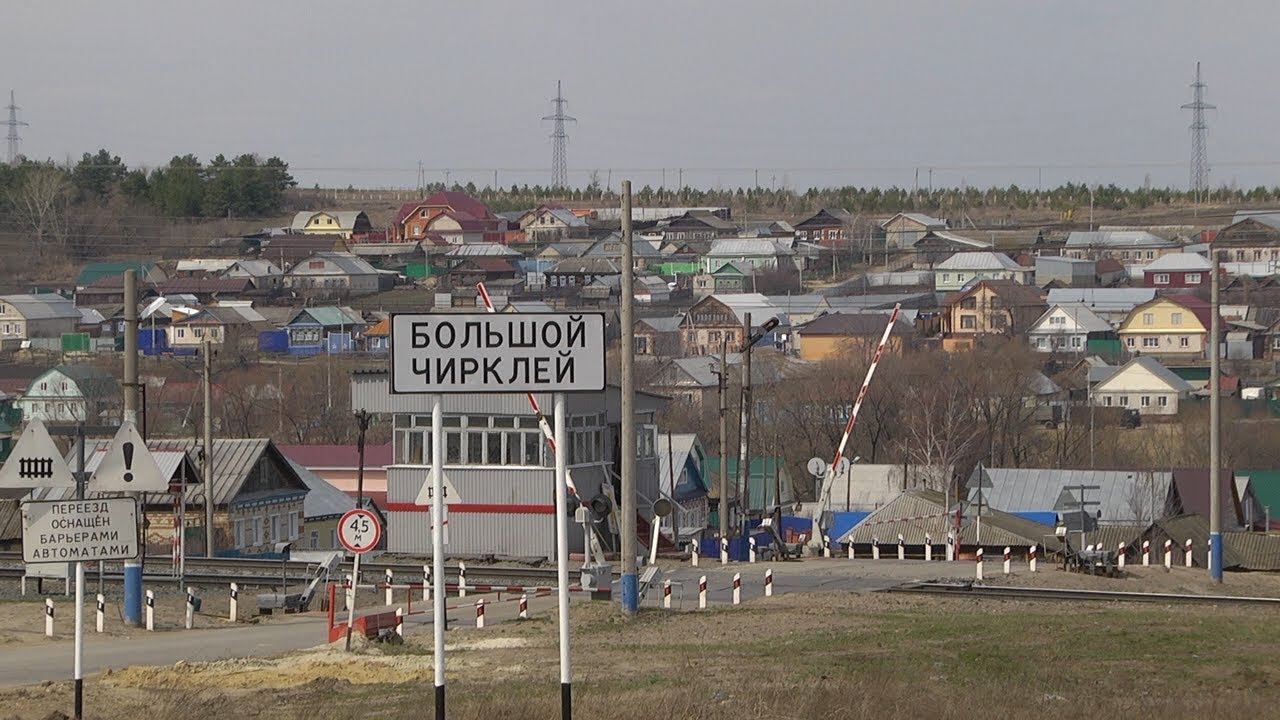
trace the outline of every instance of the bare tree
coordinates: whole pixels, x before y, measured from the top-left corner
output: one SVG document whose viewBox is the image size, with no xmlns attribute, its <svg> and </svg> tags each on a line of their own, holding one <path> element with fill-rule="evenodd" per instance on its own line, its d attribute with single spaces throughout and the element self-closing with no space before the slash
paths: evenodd
<svg viewBox="0 0 1280 720">
<path fill-rule="evenodd" d="M 65 173 L 54 167 L 42 166 L 28 170 L 24 181 L 9 193 L 9 200 L 22 224 L 32 233 L 38 256 L 43 259 L 47 254 L 47 244 L 52 240 L 61 244 L 66 237 L 67 208 L 71 195 L 72 186 Z"/>
</svg>

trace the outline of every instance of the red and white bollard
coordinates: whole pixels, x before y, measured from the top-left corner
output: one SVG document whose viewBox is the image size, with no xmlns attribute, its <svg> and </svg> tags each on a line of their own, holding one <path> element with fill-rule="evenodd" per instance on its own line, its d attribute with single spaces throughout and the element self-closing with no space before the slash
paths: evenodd
<svg viewBox="0 0 1280 720">
<path fill-rule="evenodd" d="M 1172 566 L 1172 550 L 1173 544 L 1171 539 L 1166 539 L 1164 543 L 1164 565 L 1166 570 L 1170 570 Z"/>
<path fill-rule="evenodd" d="M 1037 545 L 1033 545 L 1028 548 L 1029 567 L 1029 571 L 1034 574 L 1037 570 Z"/>
<path fill-rule="evenodd" d="M 1005 546 L 1003 554 L 1003 574 L 1007 575 L 1011 574 L 1011 547 Z"/>
<path fill-rule="evenodd" d="M 829 535 L 824 535 L 823 554 L 824 558 L 831 558 L 831 540 Z"/>
<path fill-rule="evenodd" d="M 154 591 L 150 590 L 146 590 L 145 595 L 145 625 L 147 631 L 154 631 L 154 616 L 155 600 Z"/>
<path fill-rule="evenodd" d="M 905 560 L 905 546 L 904 537 L 902 534 L 898 534 L 897 553 L 899 561 Z"/>
<path fill-rule="evenodd" d="M 872 556 L 873 560 L 880 560 L 880 553 L 878 539 L 879 538 L 873 537 L 872 542 Z"/>
<path fill-rule="evenodd" d="M 729 561 L 729 542 L 727 538 L 721 538 L 720 549 L 720 560 L 722 564 L 727 564 Z"/>
<path fill-rule="evenodd" d="M 698 567 L 699 561 L 699 554 L 696 547 L 691 550 L 691 567 Z"/>
<path fill-rule="evenodd" d="M 926 533 L 925 537 L 924 554 L 924 558 L 926 562 L 932 561 L 932 540 L 931 535 Z"/>
<path fill-rule="evenodd" d="M 103 594 L 100 593 L 96 595 L 96 633 L 104 633 L 105 607 L 105 599 Z"/>
<path fill-rule="evenodd" d="M 54 605 L 52 599 L 46 597 L 45 606 L 45 636 L 51 638 L 54 636 Z"/>
<path fill-rule="evenodd" d="M 1126 544 L 1122 542 L 1123 543 L 1119 543 L 1117 554 L 1117 565 L 1119 569 L 1123 569 L 1125 565 L 1127 549 Z"/>
<path fill-rule="evenodd" d="M 846 543 L 847 559 L 851 560 L 855 559 L 855 551 L 854 544 L 851 539 Z"/>
<path fill-rule="evenodd" d="M 485 626 L 485 603 L 483 598 L 476 600 L 475 607 L 476 616 L 475 625 L 477 629 L 483 629 Z"/>
<path fill-rule="evenodd" d="M 404 634 L 403 613 L 403 608 L 398 607 L 395 612 L 396 621 L 395 628 L 395 633 L 403 639 Z"/>
<path fill-rule="evenodd" d="M 466 567 L 465 562 L 459 562 L 458 585 L 458 597 L 461 598 L 466 596 L 467 589 L 466 576 Z"/>
<path fill-rule="evenodd" d="M 1184 563 L 1185 567 L 1190 568 L 1193 566 L 1193 541 L 1191 538 L 1187 538 L 1185 542 L 1184 555 Z"/>
<path fill-rule="evenodd" d="M 528 598 L 527 594 L 522 594 L 519 603 L 519 610 L 518 619 L 528 619 Z"/>
<path fill-rule="evenodd" d="M 1150 540 L 1144 540 L 1142 544 L 1142 565 L 1146 567 L 1150 566 Z"/>
<path fill-rule="evenodd" d="M 757 543 L 756 538 L 753 536 L 749 538 L 749 562 L 754 564 L 757 560 Z"/>
<path fill-rule="evenodd" d="M 976 551 L 975 578 L 980 581 L 984 579 L 983 555 L 984 551 L 980 546 Z"/>
<path fill-rule="evenodd" d="M 431 585 L 432 581 L 431 574 L 431 565 L 423 565 L 423 577 L 422 600 L 425 602 L 430 601 L 431 597 Z"/>
<path fill-rule="evenodd" d="M 707 605 L 707 577 L 704 575 L 699 578 L 699 609 L 706 609 Z"/>
<path fill-rule="evenodd" d="M 734 573 L 733 580 L 732 603 L 734 605 L 739 605 L 741 601 L 741 580 L 740 573 Z"/>
<path fill-rule="evenodd" d="M 672 587 L 670 579 L 666 579 L 663 583 L 662 607 L 666 609 L 671 609 L 672 593 Z"/>
<path fill-rule="evenodd" d="M 386 586 L 385 591 L 385 606 L 390 606 L 394 603 L 393 594 L 393 571 L 389 568 L 385 570 L 385 582 Z"/>
<path fill-rule="evenodd" d="M 234 582 L 230 583 L 229 598 L 229 621 L 234 623 L 238 621 L 238 584 Z"/>
<path fill-rule="evenodd" d="M 773 597 L 773 573 L 772 569 L 767 569 L 765 574 L 764 585 L 764 593 L 766 597 Z"/>
</svg>

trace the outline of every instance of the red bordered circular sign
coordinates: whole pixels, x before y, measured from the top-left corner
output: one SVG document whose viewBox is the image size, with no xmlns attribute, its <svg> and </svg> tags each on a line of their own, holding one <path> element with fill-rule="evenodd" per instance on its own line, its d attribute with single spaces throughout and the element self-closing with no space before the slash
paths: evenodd
<svg viewBox="0 0 1280 720">
<path fill-rule="evenodd" d="M 344 547 L 353 553 L 360 554 L 367 552 L 377 547 L 381 540 L 382 534 L 382 528 L 377 517 L 372 511 L 365 509 L 354 509 L 344 514 L 339 522 L 338 533 L 339 540 Z"/>
</svg>

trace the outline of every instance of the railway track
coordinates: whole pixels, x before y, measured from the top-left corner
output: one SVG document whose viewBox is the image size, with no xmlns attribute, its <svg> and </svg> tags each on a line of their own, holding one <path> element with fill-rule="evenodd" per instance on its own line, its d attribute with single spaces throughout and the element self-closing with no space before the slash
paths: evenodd
<svg viewBox="0 0 1280 720">
<path fill-rule="evenodd" d="M 1117 591 L 1081 590 L 1053 588 L 1030 588 L 977 585 L 970 583 L 910 583 L 889 588 L 884 592 L 899 593 L 908 593 L 975 598 L 1063 601 L 1091 601 L 1193 604 L 1226 604 L 1280 607 L 1280 598 L 1214 595 L 1198 595 Z"/>
</svg>

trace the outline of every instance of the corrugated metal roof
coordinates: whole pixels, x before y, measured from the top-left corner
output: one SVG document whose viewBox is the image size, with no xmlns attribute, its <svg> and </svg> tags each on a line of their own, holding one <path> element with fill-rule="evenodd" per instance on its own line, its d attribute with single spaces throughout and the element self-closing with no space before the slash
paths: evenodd
<svg viewBox="0 0 1280 720">
<path fill-rule="evenodd" d="M 21 294 L 0 296 L 0 303 L 12 305 L 19 315 L 29 321 L 34 320 L 57 319 L 81 319 L 81 313 L 76 307 L 73 301 L 56 294 L 47 293 L 43 294 Z"/>
<path fill-rule="evenodd" d="M 997 469 L 978 466 L 969 482 L 969 500 L 975 503 L 978 497 L 979 473 L 985 473 L 988 480 L 981 489 L 983 504 L 1007 512 L 1041 512 L 1056 511 L 1059 497 L 1065 489 L 1078 499 L 1078 486 L 1100 486 L 1100 490 L 1085 490 L 1085 500 L 1099 504 L 1089 506 L 1090 511 L 1101 511 L 1100 523 L 1131 525 L 1149 518 L 1152 492 L 1153 488 L 1157 508 L 1163 508 L 1171 494 L 1173 476 L 1168 472 L 1152 472 L 1124 470 Z"/>
<path fill-rule="evenodd" d="M 1006 255 L 994 252 L 957 252 L 935 266 L 936 270 L 1027 270 Z"/>
<path fill-rule="evenodd" d="M 1112 248 L 1135 247 L 1154 247 L 1158 248 L 1171 247 L 1177 247 L 1179 243 L 1156 236 L 1146 231 L 1136 230 L 1116 231 L 1074 231 L 1070 233 L 1064 245 L 1070 248 L 1093 247 L 1108 247 Z"/>
<path fill-rule="evenodd" d="M 934 229 L 929 231 L 930 235 L 955 243 L 971 247 L 988 248 L 992 246 L 990 242 L 970 238 L 943 230 Z"/>
<path fill-rule="evenodd" d="M 1085 533 L 1084 546 L 1093 545 L 1099 545 L 1104 549 L 1116 551 L 1122 542 L 1127 548 L 1127 555 L 1132 556 L 1139 543 L 1146 527 L 1139 525 L 1116 525 L 1114 526 L 1101 526 L 1090 532 Z M 1077 533 L 1072 533 L 1071 541 L 1073 545 L 1079 542 Z"/>
<path fill-rule="evenodd" d="M 1122 376 L 1132 367 L 1140 367 L 1152 374 L 1171 389 L 1178 392 L 1190 392 L 1195 389 L 1185 380 L 1166 368 L 1151 356 L 1140 356 L 1131 360 L 1099 383 L 1095 389 L 1096 392 L 1105 390 L 1106 385 L 1113 380 Z"/>
<path fill-rule="evenodd" d="M 458 245 L 444 255 L 448 257 L 503 257 L 520 256 L 519 252 L 499 243 L 487 242 Z"/>
<path fill-rule="evenodd" d="M 924 545 L 927 533 L 934 544 L 945 543 L 948 531 L 954 527 L 954 518 L 946 513 L 944 495 L 938 491 L 915 489 L 903 492 L 886 505 L 874 511 L 838 541 L 868 544 L 877 539 L 882 545 L 896 544 L 898 535 L 902 534 L 905 545 Z M 987 547 L 1026 547 L 1038 543 L 1051 551 L 1061 547 L 1051 528 L 1001 511 L 984 508 L 981 517 L 981 545 Z M 959 537 L 962 547 L 978 545 L 979 526 L 974 515 L 966 514 Z"/>
<path fill-rule="evenodd" d="M 22 521 L 19 501 L 15 499 L 9 500 L 0 500 L 0 541 L 10 541 L 22 539 Z"/>
<path fill-rule="evenodd" d="M 1153 299 L 1156 294 L 1155 288 L 1055 288 L 1049 290 L 1048 299 L 1049 304 L 1082 303 L 1095 311 L 1112 312 L 1128 311 Z"/>
<path fill-rule="evenodd" d="M 714 241 L 710 249 L 704 256 L 710 258 L 732 258 L 773 257 L 791 255 L 795 252 L 772 239 L 727 238 Z"/>
<path fill-rule="evenodd" d="M 356 507 L 355 499 L 335 487 L 306 468 L 290 459 L 286 458 L 289 465 L 308 488 L 304 501 L 304 516 L 307 521 L 340 516 Z"/>
<path fill-rule="evenodd" d="M 315 270 L 309 267 L 309 261 L 313 259 L 326 261 L 333 266 L 337 274 L 343 274 L 351 276 L 377 275 L 377 270 L 365 260 L 349 252 L 322 251 L 313 253 L 294 266 L 287 274 L 294 275 L 336 274 L 326 268 Z"/>
<path fill-rule="evenodd" d="M 1049 326 L 1048 317 L 1061 315 L 1069 318 L 1076 326 L 1079 332 L 1106 332 L 1114 329 L 1110 323 L 1098 315 L 1086 305 L 1081 303 L 1062 303 L 1052 305 L 1047 312 L 1033 324 L 1030 333 L 1040 329 L 1053 330 Z M 1065 328 L 1063 332 L 1071 332 L 1072 328 Z"/>
<path fill-rule="evenodd" d="M 1209 271 L 1213 267 L 1208 259 L 1198 254 L 1182 252 L 1183 253 L 1170 253 L 1163 255 L 1145 266 L 1145 271 Z"/>
</svg>

